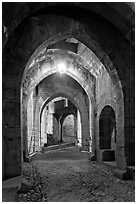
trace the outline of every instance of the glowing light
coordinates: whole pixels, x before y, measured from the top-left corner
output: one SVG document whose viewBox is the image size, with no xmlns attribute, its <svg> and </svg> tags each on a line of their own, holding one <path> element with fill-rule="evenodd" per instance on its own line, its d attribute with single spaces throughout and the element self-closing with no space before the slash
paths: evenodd
<svg viewBox="0 0 137 204">
<path fill-rule="evenodd" d="M 65 73 L 66 69 L 66 67 L 65 63 L 62 62 L 57 65 L 58 70 L 60 73 L 61 74 Z"/>
</svg>

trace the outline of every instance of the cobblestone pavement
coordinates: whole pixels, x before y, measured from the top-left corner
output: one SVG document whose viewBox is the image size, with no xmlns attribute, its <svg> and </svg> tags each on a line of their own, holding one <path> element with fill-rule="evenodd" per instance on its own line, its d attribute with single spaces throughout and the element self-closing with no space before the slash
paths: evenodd
<svg viewBox="0 0 137 204">
<path fill-rule="evenodd" d="M 31 163 L 24 164 L 24 177 L 31 183 L 31 187 L 30 191 L 26 194 L 19 194 L 18 200 L 19 202 L 32 201 L 39 202 L 43 201 L 50 202 L 135 202 L 135 185 L 134 181 L 123 181 L 113 176 L 112 169 L 102 164 L 95 162 L 89 162 L 87 153 L 81 153 L 75 148 L 70 149 L 57 151 L 41 154 L 36 155 Z"/>
</svg>

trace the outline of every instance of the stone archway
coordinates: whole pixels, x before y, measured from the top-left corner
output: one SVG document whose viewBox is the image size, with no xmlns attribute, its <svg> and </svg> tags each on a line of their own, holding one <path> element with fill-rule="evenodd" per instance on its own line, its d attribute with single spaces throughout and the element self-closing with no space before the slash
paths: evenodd
<svg viewBox="0 0 137 204">
<path fill-rule="evenodd" d="M 88 120 L 89 122 L 89 116 L 88 109 L 87 109 L 83 100 L 84 99 L 75 96 L 75 98 L 73 98 L 71 92 L 70 93 L 65 91 L 60 92 L 60 89 L 55 95 L 51 93 L 51 96 L 44 99 L 44 103 L 42 104 L 40 112 L 38 112 L 36 113 L 40 115 L 39 117 L 41 118 L 42 113 L 45 107 L 49 102 L 55 98 L 60 97 L 64 97 L 68 99 L 72 102 L 79 111 L 81 116 L 82 130 L 82 134 L 83 136 L 82 141 L 83 147 L 82 145 L 83 150 L 88 150 L 88 142 L 90 138 L 89 129 L 89 125 Z M 39 135 L 35 136 L 38 138 L 39 138 Z M 61 126 L 61 123 L 60 124 Z"/>
<path fill-rule="evenodd" d="M 72 143 L 70 142 L 76 143 L 77 138 L 76 140 L 75 129 L 76 129 L 75 124 L 76 126 L 74 115 L 70 114 L 66 116 L 63 121 L 62 126 L 62 138 L 63 142 L 65 142 Z"/>
<path fill-rule="evenodd" d="M 94 25 L 92 30 L 87 30 L 86 27 L 79 22 L 69 19 L 55 16 L 52 20 L 47 17 L 46 20 L 50 23 L 41 27 L 39 23 L 41 21 L 41 17 L 36 18 L 30 18 L 28 22 L 26 22 L 26 28 L 27 33 L 21 29 L 21 35 L 19 35 L 18 41 L 13 42 L 11 38 L 4 48 L 3 54 L 4 58 L 3 63 L 4 73 L 4 77 L 3 81 L 5 93 L 4 94 L 4 104 L 3 102 L 4 121 L 3 125 L 4 129 L 4 144 L 7 144 L 5 138 L 6 137 L 11 137 L 12 135 L 16 135 L 18 142 L 13 141 L 16 145 L 16 149 L 5 150 L 4 165 L 7 164 L 5 174 L 11 176 L 20 174 L 20 161 L 21 157 L 20 132 L 21 125 L 19 116 L 24 115 L 24 111 L 20 111 L 20 93 L 21 91 L 21 106 L 24 102 L 22 100 L 24 94 L 22 89 L 20 90 L 21 82 L 23 74 L 24 68 L 31 57 L 36 58 L 32 54 L 38 47 L 41 44 L 45 41 L 46 48 L 50 45 L 61 40 L 63 38 L 74 37 L 88 46 L 98 57 L 102 62 L 106 68 L 117 90 L 117 95 L 120 95 L 121 101 L 124 100 L 123 103 L 128 111 L 125 110 L 126 115 L 125 118 L 125 138 L 122 130 L 121 139 L 119 136 L 119 144 L 118 148 L 120 157 L 119 161 L 122 160 L 126 167 L 126 162 L 131 165 L 133 162 L 133 155 L 129 154 L 129 153 L 133 148 L 134 127 L 128 123 L 129 118 L 133 118 L 130 114 L 130 110 L 134 105 L 134 94 L 129 96 L 130 91 L 134 88 L 134 70 L 131 68 L 134 67 L 133 50 L 129 45 L 124 38 L 114 27 L 109 34 L 109 27 L 106 26 L 103 31 L 105 33 L 100 33 L 101 27 L 97 22 L 96 26 L 98 29 L 94 30 Z M 131 80 L 129 82 L 129 70 L 130 68 Z M 23 131 L 26 131 L 26 126 L 22 126 Z M 18 32 L 15 31 L 14 35 L 15 39 Z M 9 113 L 11 113 L 13 119 L 9 118 Z M 129 130 L 133 136 L 129 138 Z M 9 173 L 9 165 L 13 169 Z M 123 95 L 122 88 L 124 89 L 124 99 L 123 99 Z M 120 80 L 117 74 L 116 69 L 120 77 Z M 121 111 L 120 106 L 119 111 L 119 116 Z M 21 132 L 22 137 L 23 139 L 23 132 Z M 122 118 L 119 117 L 119 122 Z M 12 163 L 8 161 L 13 161 L 13 165 Z M 124 148 L 126 143 L 126 149 Z M 120 81 L 121 80 L 122 82 L 122 86 Z M 28 87 L 29 83 L 26 84 Z M 126 155 L 126 161 L 125 158 L 125 153 Z M 87 24 L 87 29 L 89 26 Z M 37 54 L 39 51 L 37 49 Z M 29 28 L 30 32 L 28 33 Z M 115 64 L 116 70 L 114 67 Z M 94 21 L 94 17 L 92 20 Z M 13 49 L 9 49 L 13 47 Z M 35 56 L 37 55 L 35 52 Z M 10 91 L 10 95 L 8 94 Z M 14 115 L 12 114 L 14 111 Z M 119 45 L 116 47 L 114 46 Z"/>
<path fill-rule="evenodd" d="M 104 100 L 97 101 L 97 108 L 95 105 L 93 90 L 90 83 L 91 82 L 91 78 L 89 78 L 89 82 L 85 76 L 85 73 L 89 73 L 95 77 L 96 84 L 100 86 L 104 87 L 104 83 L 106 80 L 104 77 L 104 81 L 102 77 L 103 84 L 99 83 L 100 79 L 102 76 L 107 77 L 108 82 L 113 84 L 112 92 L 115 92 L 114 96 L 114 100 L 117 100 L 118 106 L 118 115 L 121 109 L 123 113 L 124 106 L 123 108 L 123 95 L 120 81 L 116 71 L 112 63 L 108 57 L 106 55 L 105 59 L 105 63 L 108 73 L 107 73 L 105 68 L 101 62 L 90 49 L 85 46 L 86 45 L 81 44 L 81 48 L 78 55 L 75 54 L 70 51 L 65 51 L 63 52 L 63 56 L 68 56 L 67 60 L 72 59 L 73 63 L 72 61 L 73 66 L 69 66 L 66 72 L 66 74 L 67 74 L 72 77 L 80 83 L 86 91 L 90 99 L 91 103 L 90 104 L 89 111 L 90 135 L 91 139 L 92 137 L 92 141 L 95 145 L 97 138 L 94 137 L 96 133 L 99 130 L 95 129 L 94 128 L 95 123 L 94 116 L 94 109 L 96 113 L 97 112 L 101 109 L 99 108 L 109 95 L 107 95 L 102 99 Z M 43 46 L 46 46 L 47 41 L 39 47 L 38 52 L 36 51 L 34 54 L 36 60 L 30 60 L 28 63 L 27 68 L 28 66 L 30 72 L 33 72 L 32 68 L 34 67 L 34 71 L 35 69 L 37 74 L 37 67 L 39 67 L 39 76 L 41 75 L 43 76 L 38 79 L 41 80 L 45 77 L 46 77 L 51 73 L 58 71 L 57 68 L 50 65 L 51 61 L 53 63 L 56 55 L 58 52 L 62 53 L 62 51 L 58 49 L 54 50 L 54 49 L 45 50 L 47 49 Z M 121 131 L 119 128 L 118 134 L 122 134 L 120 135 L 122 136 L 117 139 L 121 140 L 119 144 L 121 145 L 121 141 L 124 142 L 123 138 L 124 136 L 124 127 L 122 122 L 123 118 L 123 115 L 118 117 L 121 122 Z M 29 83 L 32 88 L 39 82 L 35 79 L 35 74 L 33 74 L 33 80 L 29 82 L 27 82 L 27 84 Z M 69 39 L 70 41 L 72 40 L 78 40 L 74 39 Z M 40 51 L 42 47 L 43 51 L 40 52 Z M 98 94 L 99 93 L 97 88 L 96 90 Z M 110 94 L 111 91 L 109 90 L 108 94 Z M 78 77 L 80 73 L 80 78 L 76 78 Z M 124 153 L 123 148 L 122 152 L 123 150 L 122 156 Z M 107 81 L 105 85 L 106 87 L 107 85 Z M 43 59 L 44 60 L 44 66 L 43 63 Z M 93 147 L 94 149 L 97 147 Z M 82 83 L 85 82 L 87 83 Z M 91 91 L 92 88 L 92 93 Z"/>
<path fill-rule="evenodd" d="M 90 74 L 94 75 L 95 78 L 96 76 L 96 80 L 97 82 L 97 78 L 102 77 L 106 71 L 105 72 L 105 67 L 104 67 L 96 56 L 86 47 L 82 45 L 85 51 L 81 53 L 80 56 L 77 56 L 70 52 L 68 53 L 75 58 L 74 63 L 74 67 L 76 66 L 79 70 L 79 71 L 70 66 L 66 73 L 72 77 L 85 87 L 84 89 L 88 92 L 89 98 L 91 97 L 92 104 L 92 108 L 90 104 L 90 111 L 89 109 L 90 115 L 90 135 L 92 135 L 92 139 L 94 144 L 96 139 L 95 137 L 94 139 L 94 131 L 96 132 L 96 130 L 94 130 L 94 110 L 95 105 L 93 101 L 94 101 L 94 96 L 91 96 L 91 87 L 90 85 L 85 86 L 86 85 L 82 84 L 82 80 L 86 81 L 86 79 L 84 75 L 84 73 L 81 68 L 84 66 L 85 70 L 87 70 L 87 74 L 88 73 L 90 69 Z M 108 57 L 105 60 L 107 63 L 109 75 L 107 72 L 107 78 L 111 77 L 112 78 L 112 82 L 114 86 L 113 88 L 115 91 L 115 100 L 117 100 L 119 105 L 118 106 L 118 113 L 119 111 L 119 110 L 123 110 L 123 95 L 121 87 L 121 84 L 117 75 L 117 73 L 113 66 Z M 42 59 L 42 61 L 45 60 L 45 56 L 47 55 L 46 62 L 49 63 L 53 60 L 54 60 L 54 50 L 50 51 L 51 50 L 47 51 L 45 49 L 40 53 L 44 53 L 37 58 L 38 61 Z M 48 65 L 44 67 L 42 64 L 42 68 L 40 70 L 43 75 L 41 76 L 43 77 L 47 77 L 49 71 L 49 73 L 54 73 L 55 69 L 57 72 L 57 68 L 50 70 L 48 69 L 49 64 L 46 64 Z M 35 59 L 31 65 L 29 61 L 28 66 L 31 72 L 31 67 L 35 66 Z M 32 82 L 31 83 L 31 87 L 34 87 L 34 84 L 39 82 L 33 78 Z M 121 133 L 119 134 L 123 133 L 122 135 L 124 135 L 123 125 L 122 127 L 121 125 L 121 132 L 119 128 L 118 134 L 120 131 Z M 81 69 L 82 73 L 83 73 L 79 79 L 75 76 L 78 76 Z M 102 101 L 100 102 L 99 100 L 99 108 L 101 104 L 103 102 Z M 113 70 L 113 72 L 110 71 L 111 67 Z M 47 72 L 43 71 L 47 68 Z M 46 55 L 43 56 L 43 55 L 46 51 Z M 36 66 L 37 64 L 39 68 L 39 63 L 38 65 L 36 61 Z M 75 70 L 77 74 L 76 73 L 74 77 Z M 121 119 L 121 115 L 119 119 L 120 121 Z M 120 136 L 118 139 L 122 140 L 121 139 Z M 98 109 L 95 110 L 98 111 Z M 122 142 L 118 143 L 121 144 L 121 143 Z M 124 154 L 124 153 L 125 152 L 121 153 Z M 82 67 L 81 65 L 82 62 Z M 107 95 L 106 98 L 108 97 Z M 90 80 L 89 83 L 90 84 Z"/>
<path fill-rule="evenodd" d="M 70 63 L 67 70 L 64 72 L 69 76 L 70 76 L 76 80 L 83 88 L 86 92 L 88 96 L 90 102 L 89 103 L 89 112 L 91 112 L 90 117 L 89 123 L 90 127 L 90 137 L 92 137 L 91 129 L 91 117 L 94 117 L 94 115 L 93 115 L 95 103 L 94 98 L 94 83 L 95 79 L 94 78 L 91 74 L 87 70 L 83 71 L 82 65 L 81 65 L 74 60 L 74 61 L 72 64 L 73 58 L 70 58 L 68 54 L 66 55 L 64 51 L 63 54 L 64 58 L 67 57 L 67 62 L 65 63 Z M 59 59 L 56 61 L 54 63 L 55 65 L 60 59 L 60 55 L 62 55 L 62 51 L 55 51 L 55 55 L 54 57 L 54 52 L 49 54 L 47 52 L 47 57 L 48 61 L 44 62 L 44 66 L 43 64 L 38 72 L 37 73 L 37 69 L 33 68 L 35 69 L 31 71 L 31 69 L 29 66 L 29 72 L 34 72 L 33 76 L 33 80 L 25 80 L 22 87 L 26 87 L 27 84 L 27 88 L 30 87 L 29 89 L 25 89 L 23 90 L 24 96 L 23 98 L 24 104 L 27 102 L 29 94 L 30 94 L 33 89 L 40 81 L 46 77 L 47 77 L 54 73 L 58 72 L 58 67 L 53 65 L 53 59 L 54 59 L 57 54 L 59 55 Z M 23 113 L 27 112 L 26 111 L 24 106 L 23 109 Z M 27 98 L 25 95 L 25 94 L 27 94 Z M 92 107 L 91 109 L 91 105 L 92 103 Z M 76 68 L 79 67 L 79 69 Z M 23 145 L 26 146 L 26 145 L 27 144 Z M 39 75 L 38 73 L 39 71 Z"/>
</svg>

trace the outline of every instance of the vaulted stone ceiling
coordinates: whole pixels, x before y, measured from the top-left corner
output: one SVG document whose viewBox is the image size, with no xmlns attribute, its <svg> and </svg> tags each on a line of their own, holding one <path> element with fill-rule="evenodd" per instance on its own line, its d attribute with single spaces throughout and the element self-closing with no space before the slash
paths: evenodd
<svg viewBox="0 0 137 204">
<path fill-rule="evenodd" d="M 6 42 L 7 39 L 11 34 L 17 25 L 27 17 L 30 15 L 35 14 L 33 13 L 41 11 L 39 12 L 41 13 L 43 9 L 48 9 L 44 12 L 48 12 L 49 8 L 52 7 L 51 10 L 53 10 L 54 6 L 58 6 L 58 8 L 65 6 L 69 6 L 73 5 L 73 6 L 87 9 L 104 17 L 105 18 L 117 27 L 126 37 L 130 42 L 132 44 L 134 44 L 134 31 L 135 23 L 134 19 L 135 15 L 135 3 L 133 2 L 120 2 L 122 3 L 116 2 L 104 2 L 102 3 L 92 2 L 92 6 L 90 3 L 86 2 L 87 3 L 81 2 L 66 2 L 68 3 L 60 2 L 16 2 L 11 2 L 13 3 L 5 2 L 7 3 L 3 3 L 3 32 L 5 36 L 4 41 Z"/>
</svg>

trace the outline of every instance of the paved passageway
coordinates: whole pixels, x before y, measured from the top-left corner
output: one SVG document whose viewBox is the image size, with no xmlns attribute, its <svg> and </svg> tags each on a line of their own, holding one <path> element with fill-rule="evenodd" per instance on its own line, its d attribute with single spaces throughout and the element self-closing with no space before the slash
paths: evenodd
<svg viewBox="0 0 137 204">
<path fill-rule="evenodd" d="M 38 154 L 34 156 L 31 163 L 33 167 L 30 167 L 30 164 L 24 164 L 24 175 L 32 184 L 30 192 L 26 194 L 19 194 L 19 201 L 36 201 L 59 202 L 90 202 L 97 201 L 101 202 L 122 201 L 134 201 L 134 181 L 124 181 L 120 180 L 113 176 L 112 169 L 107 166 L 94 162 L 89 162 L 88 153 L 80 152 L 76 147 L 68 148 L 67 149 L 57 150 L 42 154 Z"/>
</svg>

